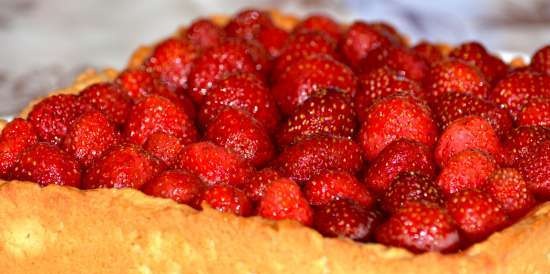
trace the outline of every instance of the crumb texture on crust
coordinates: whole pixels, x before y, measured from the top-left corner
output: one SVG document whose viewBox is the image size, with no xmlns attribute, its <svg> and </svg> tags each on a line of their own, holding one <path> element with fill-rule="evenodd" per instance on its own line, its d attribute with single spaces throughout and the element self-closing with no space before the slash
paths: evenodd
<svg viewBox="0 0 550 274">
<path fill-rule="evenodd" d="M 447 255 L 432 253 L 414 255 L 404 250 L 375 244 L 358 244 L 342 239 L 327 239 L 310 229 L 290 221 L 273 222 L 256 217 L 242 218 L 208 209 L 200 212 L 166 199 L 153 198 L 132 189 L 119 190 L 105 189 L 84 191 L 52 185 L 41 189 L 37 184 L 22 182 L 0 183 L 0 268 L 5 273 L 267 273 L 477 273 L 546 273 L 550 267 L 550 203 L 540 206 L 520 222 L 462 253 Z"/>
</svg>

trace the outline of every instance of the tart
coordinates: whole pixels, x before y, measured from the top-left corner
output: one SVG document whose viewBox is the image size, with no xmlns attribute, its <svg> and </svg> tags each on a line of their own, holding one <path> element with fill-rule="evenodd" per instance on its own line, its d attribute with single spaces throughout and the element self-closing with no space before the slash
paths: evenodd
<svg viewBox="0 0 550 274">
<path fill-rule="evenodd" d="M 52 92 L 48 97 L 31 103 L 13 122 L 0 121 L 0 176 L 0 268 L 7 273 L 489 273 L 547 273 L 550 269 L 550 194 L 547 180 L 550 145 L 548 110 L 550 91 L 548 46 L 535 54 L 531 65 L 505 63 L 474 42 L 452 47 L 424 42 L 413 46 L 392 27 L 384 23 L 356 22 L 344 28 L 325 16 L 312 16 L 303 21 L 288 15 L 248 10 L 232 18 L 220 16 L 199 20 L 156 46 L 139 48 L 133 55 L 126 70 L 85 71 L 70 87 Z"/>
</svg>

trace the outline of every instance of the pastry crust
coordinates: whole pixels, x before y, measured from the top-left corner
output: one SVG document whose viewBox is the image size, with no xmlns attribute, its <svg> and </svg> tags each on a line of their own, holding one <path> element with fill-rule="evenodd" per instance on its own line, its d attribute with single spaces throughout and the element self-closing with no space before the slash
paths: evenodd
<svg viewBox="0 0 550 274">
<path fill-rule="evenodd" d="M 245 218 L 218 212 L 207 207 L 201 212 L 167 199 L 153 198 L 133 189 L 115 189 L 81 190 L 53 185 L 42 188 L 31 182 L 0 182 L 0 267 L 3 273 L 327 273 L 335 274 L 380 273 L 549 273 L 550 266 L 550 202 L 541 205 L 519 222 L 462 252 L 448 255 L 429 253 L 415 255 L 403 249 L 374 244 L 363 244 L 344 239 L 326 239 L 313 230 L 293 221 L 270 221 L 259 217 Z M 85 87 L 96 82 L 114 80 L 118 71 L 108 69 L 102 72 L 88 71 L 77 78 L 72 86 L 52 93 L 77 93 Z M 150 54 L 151 47 L 142 47 L 135 52 L 129 64 L 137 66 Z M 275 13 L 276 23 L 290 29 L 295 23 L 295 19 Z M 19 116 L 25 117 L 35 103 L 31 103 Z M 223 25 L 227 20 L 224 16 L 214 19 Z M 0 130 L 6 124 L 0 120 Z"/>
</svg>

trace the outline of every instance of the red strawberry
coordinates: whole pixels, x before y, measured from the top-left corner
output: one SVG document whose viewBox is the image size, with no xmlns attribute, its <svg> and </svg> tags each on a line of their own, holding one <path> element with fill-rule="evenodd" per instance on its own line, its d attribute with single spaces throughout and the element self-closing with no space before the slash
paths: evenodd
<svg viewBox="0 0 550 274">
<path fill-rule="evenodd" d="M 528 190 L 527 183 L 517 169 L 509 168 L 496 169 L 489 178 L 484 189 L 494 199 L 501 204 L 504 211 L 513 218 L 520 218 L 532 208 L 536 203 L 533 195 Z"/>
<path fill-rule="evenodd" d="M 513 126 L 512 118 L 507 110 L 498 107 L 490 101 L 482 99 L 471 94 L 452 92 L 447 92 L 436 97 L 432 104 L 432 109 L 435 117 L 437 118 L 440 129 L 445 130 L 451 122 L 459 118 L 470 115 L 478 115 L 487 120 L 495 130 L 498 135 L 502 137 L 509 133 Z"/>
<path fill-rule="evenodd" d="M 340 37 L 341 31 L 340 25 L 338 23 L 328 16 L 323 14 L 314 14 L 310 15 L 302 21 L 294 28 L 294 32 L 300 32 L 305 30 L 310 31 L 320 31 L 325 33 L 329 36 L 336 41 L 338 41 Z"/>
<path fill-rule="evenodd" d="M 443 199 L 439 189 L 431 176 L 427 176 L 420 173 L 410 172 L 402 172 L 393 180 L 381 200 L 381 207 L 388 213 L 393 214 L 408 203 L 412 201 L 427 202 L 442 205 L 443 203 Z"/>
<path fill-rule="evenodd" d="M 147 194 L 152 196 L 171 199 L 179 203 L 188 205 L 196 209 L 200 209 L 201 207 L 200 203 L 206 187 L 197 177 L 184 170 L 169 170 L 161 173 L 155 178 L 148 182 L 142 187 L 142 191 Z"/>
<path fill-rule="evenodd" d="M 518 164 L 519 170 L 527 181 L 527 186 L 529 190 L 542 200 L 546 201 L 550 200 L 550 141 L 547 140 L 534 148 L 534 154 L 524 159 Z"/>
<path fill-rule="evenodd" d="M 145 98 L 132 107 L 130 114 L 124 128 L 123 133 L 124 137 L 130 142 L 141 145 L 145 142 L 150 135 L 156 132 L 162 132 L 171 134 L 181 139 L 184 144 L 190 143 L 197 139 L 198 134 L 193 122 L 182 109 L 164 97 L 153 95 Z"/>
<path fill-rule="evenodd" d="M 421 101 L 412 96 L 403 93 L 399 93 L 383 98 L 378 101 L 369 109 L 367 117 L 364 121 L 359 133 L 359 138 L 367 160 L 374 160 L 377 156 L 387 145 L 395 140 L 402 138 L 406 138 L 418 141 L 431 147 L 435 144 L 438 132 L 437 126 L 432 118 L 430 109 Z"/>
<path fill-rule="evenodd" d="M 346 138 L 318 136 L 303 140 L 285 149 L 278 157 L 275 166 L 280 170 L 281 174 L 299 182 L 304 182 L 309 180 L 314 176 L 326 170 L 332 170 L 345 171 L 351 174 L 355 174 L 361 169 L 363 162 L 360 147 L 352 141 Z"/>
<path fill-rule="evenodd" d="M 222 212 L 230 212 L 240 216 L 250 216 L 252 213 L 252 204 L 244 192 L 232 186 L 226 185 L 216 185 L 209 188 L 204 194 L 204 201 L 208 203 L 212 207 Z"/>
<path fill-rule="evenodd" d="M 177 157 L 183 148 L 184 144 L 183 144 L 182 140 L 170 134 L 161 132 L 157 132 L 152 134 L 151 134 L 143 146 L 144 149 L 152 155 L 163 161 L 166 166 L 173 166 Z"/>
<path fill-rule="evenodd" d="M 155 77 L 151 73 L 144 69 L 140 68 L 131 68 L 123 71 L 119 74 L 115 80 L 116 84 L 121 87 L 122 91 L 129 97 L 135 101 L 142 99 L 146 96 L 151 94 L 156 87 L 156 81 Z"/>
<path fill-rule="evenodd" d="M 373 49 L 390 45 L 390 41 L 387 37 L 383 35 L 370 25 L 361 21 L 357 21 L 348 27 L 340 42 L 340 48 L 348 64 L 353 67 L 358 67 L 360 61 L 368 55 Z"/>
<path fill-rule="evenodd" d="M 326 90 L 313 95 L 302 104 L 296 110 L 280 128 L 277 137 L 277 142 L 282 146 L 286 146 L 294 143 L 309 136 L 320 134 L 353 138 L 356 128 L 356 121 L 354 108 L 346 94 L 333 90 Z"/>
<path fill-rule="evenodd" d="M 270 27 L 265 27 L 261 29 L 257 36 L 257 40 L 266 50 L 272 58 L 276 58 L 280 55 L 285 44 L 288 38 L 289 34 L 284 30 L 275 26 L 268 26 Z"/>
<path fill-rule="evenodd" d="M 366 72 L 383 66 L 387 66 L 395 71 L 400 75 L 415 81 L 422 82 L 427 75 L 429 67 L 426 60 L 408 48 L 391 46 L 392 47 L 380 47 L 373 50 L 361 61 L 359 69 Z"/>
<path fill-rule="evenodd" d="M 537 146 L 547 140 L 550 140 L 550 129 L 542 126 L 526 126 L 513 129 L 503 140 L 503 145 L 504 151 L 508 154 L 510 164 L 517 167 L 517 164 L 525 158 L 534 154 L 537 150 Z"/>
<path fill-rule="evenodd" d="M 519 114 L 518 113 L 517 122 L 518 126 L 529 126 L 534 125 L 545 126 L 550 127 L 550 95 L 549 97 L 539 98 L 535 98 L 526 103 Z"/>
<path fill-rule="evenodd" d="M 276 128 L 280 119 L 280 115 L 275 101 L 266 85 L 253 74 L 236 74 L 221 81 L 206 94 L 199 116 L 199 120 L 202 125 L 206 126 L 218 116 L 220 111 L 228 106 L 244 110 L 249 113 L 265 127 L 268 132 L 272 133 Z"/>
<path fill-rule="evenodd" d="M 192 43 L 197 49 L 204 50 L 219 45 L 222 41 L 224 37 L 224 32 L 218 25 L 214 24 L 211 20 L 207 19 L 198 19 L 193 21 L 189 27 L 185 30 L 184 37 Z"/>
<path fill-rule="evenodd" d="M 35 182 L 42 186 L 53 184 L 76 187 L 80 187 L 81 174 L 79 165 L 72 157 L 53 145 L 46 143 L 36 143 L 25 150 L 21 153 L 18 161 L 12 172 L 13 179 L 18 180 Z"/>
<path fill-rule="evenodd" d="M 314 210 L 314 228 L 326 237 L 346 237 L 358 241 L 368 241 L 372 238 L 375 229 L 381 221 L 381 215 L 377 212 L 372 210 L 351 200 L 344 199 L 340 200 L 335 200 Z"/>
<path fill-rule="evenodd" d="M 486 98 L 488 94 L 489 83 L 485 79 L 483 75 L 479 72 L 477 68 L 461 60 L 446 60 L 438 63 L 433 64 L 426 79 L 426 86 L 431 97 L 435 98 L 444 93 L 451 91 L 465 93 L 469 93 L 481 98 Z"/>
<path fill-rule="evenodd" d="M 252 170 L 248 163 L 241 158 L 236 154 L 210 142 L 199 142 L 185 146 L 179 155 L 176 161 L 176 168 L 184 169 L 188 170 L 210 186 L 220 184 L 225 184 L 237 186 L 244 184 L 251 175 Z"/>
<path fill-rule="evenodd" d="M 383 35 L 394 45 L 403 46 L 407 46 L 409 41 L 408 38 L 399 33 L 395 26 L 394 26 L 387 22 L 383 21 L 376 21 L 370 23 L 370 26 Z"/>
<path fill-rule="evenodd" d="M 271 168 L 266 168 L 259 171 L 254 172 L 247 181 L 242 187 L 242 188 L 251 201 L 255 202 L 259 202 L 264 195 L 267 187 L 271 182 L 282 177 L 277 171 Z"/>
<path fill-rule="evenodd" d="M 540 72 L 545 74 L 550 75 L 550 45 L 547 45 L 537 50 L 531 59 L 531 63 L 530 66 L 534 69 Z"/>
<path fill-rule="evenodd" d="M 432 155 L 432 151 L 428 146 L 416 141 L 408 139 L 399 139 L 388 144 L 373 161 L 367 170 L 364 178 L 364 182 L 370 190 L 380 195 L 387 191 L 392 181 L 402 172 L 417 172 L 432 178 L 435 177 L 435 171 L 436 167 Z"/>
<path fill-rule="evenodd" d="M 237 109 L 229 107 L 221 111 L 216 120 L 209 124 L 205 132 L 205 139 L 234 152 L 250 163 L 254 166 L 262 166 L 272 159 L 275 155 L 275 149 L 269 135 L 266 131 L 263 126 L 247 113 Z"/>
<path fill-rule="evenodd" d="M 0 134 L 0 179 L 8 180 L 10 176 L 11 171 L 16 164 L 21 153 L 27 148 L 37 143 L 38 138 L 31 124 L 25 120 L 20 118 L 16 118 L 5 125 Z"/>
<path fill-rule="evenodd" d="M 118 125 L 122 124 L 126 121 L 131 105 L 130 99 L 125 96 L 119 86 L 111 83 L 98 83 L 90 86 L 79 93 L 79 100 L 81 104 L 89 106 L 102 112 L 109 120 Z"/>
<path fill-rule="evenodd" d="M 87 167 L 94 163 L 101 155 L 111 147 L 120 141 L 120 135 L 115 126 L 100 112 L 96 111 L 92 111 L 84 114 L 78 118 L 76 120 L 70 128 L 62 144 L 63 149 L 77 160 L 83 167 Z"/>
<path fill-rule="evenodd" d="M 270 17 L 268 13 L 260 10 L 248 9 L 250 10 L 244 10 L 235 15 L 231 20 L 225 27 L 225 31 L 228 35 L 233 37 L 237 37 L 250 40 L 255 38 L 258 33 L 263 27 L 267 27 L 273 25 Z"/>
<path fill-rule="evenodd" d="M 507 221 L 507 217 L 499 204 L 494 199 L 487 195 L 475 190 L 465 190 L 465 191 L 454 193 L 447 201 L 446 207 L 450 215 L 458 226 L 462 235 L 467 240 L 473 242 L 480 241 L 499 229 L 503 228 Z"/>
<path fill-rule="evenodd" d="M 270 185 L 266 188 L 265 193 L 259 204 L 258 212 L 260 216 L 270 219 L 277 220 L 289 219 L 298 221 L 305 225 L 311 225 L 313 221 L 313 214 L 312 210 L 303 196 L 297 183 L 292 180 L 286 178 L 283 178 L 272 181 Z"/>
<path fill-rule="evenodd" d="M 493 158 L 485 152 L 475 149 L 467 149 L 459 152 L 449 159 L 437 178 L 437 183 L 442 191 L 443 194 L 448 195 L 468 189 L 481 189 L 487 182 L 488 178 L 498 166 Z"/>
<path fill-rule="evenodd" d="M 326 88 L 336 88 L 349 95 L 354 96 L 357 86 L 357 80 L 354 74 L 349 67 L 325 55 L 316 55 L 307 57 L 295 62 L 285 70 L 285 71 L 277 80 L 272 89 L 273 94 L 283 113 L 287 115 L 291 113 L 314 93 Z"/>
<path fill-rule="evenodd" d="M 352 200 L 365 207 L 369 208 L 374 204 L 374 199 L 367 189 L 353 176 L 346 172 L 340 171 L 327 170 L 315 176 L 304 184 L 304 194 L 310 205 L 318 206 L 319 205 L 326 205 L 335 200 L 346 199 Z"/>
<path fill-rule="evenodd" d="M 443 167 L 445 166 L 448 160 L 461 151 L 470 148 L 476 148 L 489 154 L 495 158 L 499 163 L 503 161 L 503 153 L 498 136 L 489 122 L 478 116 L 467 116 L 453 121 L 440 136 L 435 151 L 435 159 L 438 164 Z"/>
<path fill-rule="evenodd" d="M 508 71 L 508 66 L 500 59 L 488 53 L 484 46 L 477 42 L 467 42 L 456 47 L 449 53 L 449 57 L 457 59 L 462 60 L 478 68 L 490 83 L 492 83 L 497 79 L 504 75 Z"/>
<path fill-rule="evenodd" d="M 172 88 L 176 89 L 181 88 L 186 88 L 188 85 L 188 78 L 194 61 L 197 57 L 197 49 L 189 42 L 183 39 L 177 38 L 169 38 L 156 45 L 150 57 L 146 60 L 144 64 L 148 71 L 158 75 L 162 81 Z"/>
<path fill-rule="evenodd" d="M 129 144 L 116 146 L 106 153 L 91 166 L 87 169 L 83 177 L 83 189 L 108 188 L 134 188 L 139 189 L 146 183 L 157 176 L 164 169 L 164 165 L 157 159 L 149 155 L 138 146 Z"/>
<path fill-rule="evenodd" d="M 271 69 L 271 62 L 269 54 L 262 44 L 255 40 L 229 39 L 225 40 L 225 45 L 230 45 L 236 49 L 246 52 L 253 62 L 255 66 L 256 71 L 262 76 L 267 76 Z"/>
<path fill-rule="evenodd" d="M 413 47 L 411 49 L 426 60 L 431 64 L 437 63 L 443 60 L 445 57 L 443 53 L 438 47 L 438 46 L 429 42 L 425 41 L 421 41 Z"/>
<path fill-rule="evenodd" d="M 445 210 L 434 204 L 415 202 L 410 202 L 391 216 L 387 221 L 380 226 L 376 232 L 376 240 L 382 244 L 400 247 L 404 247 L 415 253 L 420 253 L 428 251 L 437 251 L 450 252 L 458 249 L 459 241 L 459 235 L 455 225 Z"/>
</svg>

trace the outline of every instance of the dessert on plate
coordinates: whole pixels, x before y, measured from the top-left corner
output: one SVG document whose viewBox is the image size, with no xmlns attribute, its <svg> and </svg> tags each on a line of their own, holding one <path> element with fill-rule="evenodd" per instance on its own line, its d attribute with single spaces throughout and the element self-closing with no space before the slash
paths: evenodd
<svg viewBox="0 0 550 274">
<path fill-rule="evenodd" d="M 550 45 L 542 46 L 527 63 L 519 59 L 505 61 L 475 41 L 450 46 L 426 41 L 413 44 L 389 23 L 357 21 L 345 26 L 321 14 L 298 18 L 274 11 L 246 10 L 234 15 L 199 18 L 158 44 L 137 48 L 124 70 L 85 71 L 72 85 L 30 103 L 15 120 L 0 122 L 0 268 L 6 273 L 472 273 L 546 273 L 550 272 L 550 51 Z"/>
</svg>

